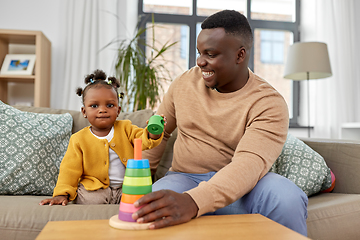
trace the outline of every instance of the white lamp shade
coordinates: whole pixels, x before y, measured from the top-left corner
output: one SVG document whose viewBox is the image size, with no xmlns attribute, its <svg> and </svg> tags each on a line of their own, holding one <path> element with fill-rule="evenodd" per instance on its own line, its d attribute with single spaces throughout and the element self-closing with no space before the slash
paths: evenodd
<svg viewBox="0 0 360 240">
<path fill-rule="evenodd" d="M 315 79 L 326 78 L 332 76 L 332 74 L 327 46 L 325 43 L 317 42 L 297 42 L 290 46 L 289 50 L 284 74 L 284 78 L 288 79 L 297 80 L 302 80 L 311 79 Z"/>
</svg>

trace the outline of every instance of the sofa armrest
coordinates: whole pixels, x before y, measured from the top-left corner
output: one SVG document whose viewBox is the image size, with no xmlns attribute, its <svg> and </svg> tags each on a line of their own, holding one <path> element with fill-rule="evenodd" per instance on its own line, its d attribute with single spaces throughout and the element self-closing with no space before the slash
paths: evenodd
<svg viewBox="0 0 360 240">
<path fill-rule="evenodd" d="M 320 154 L 325 160 L 328 166 L 333 172 L 336 178 L 335 188 L 334 188 L 333 192 L 337 193 L 356 194 L 360 194 L 360 141 L 356 141 L 333 139 L 315 139 L 305 138 L 300 140 L 303 141 L 314 150 Z"/>
</svg>

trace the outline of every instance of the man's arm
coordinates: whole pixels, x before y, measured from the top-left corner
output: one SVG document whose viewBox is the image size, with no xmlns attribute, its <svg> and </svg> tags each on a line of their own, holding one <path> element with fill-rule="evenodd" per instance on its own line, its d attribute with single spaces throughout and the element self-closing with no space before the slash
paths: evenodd
<svg viewBox="0 0 360 240">
<path fill-rule="evenodd" d="M 173 108 L 172 97 L 172 86 L 170 86 L 169 90 L 165 95 L 162 101 L 156 114 L 165 116 L 166 118 L 166 124 L 162 141 L 158 146 L 154 148 L 149 150 L 143 151 L 143 158 L 149 160 L 151 172 L 153 174 L 155 173 L 158 165 L 164 153 L 168 141 L 171 136 L 171 133 L 175 130 L 177 126 L 176 127 L 175 109 Z"/>
</svg>

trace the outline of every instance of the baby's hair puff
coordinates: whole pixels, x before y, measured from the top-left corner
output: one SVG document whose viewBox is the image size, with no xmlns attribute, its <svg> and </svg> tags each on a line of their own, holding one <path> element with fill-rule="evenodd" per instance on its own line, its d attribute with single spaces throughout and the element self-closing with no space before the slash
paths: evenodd
<svg viewBox="0 0 360 240">
<path fill-rule="evenodd" d="M 84 81 L 86 85 L 84 89 L 80 87 L 76 89 L 76 93 L 78 96 L 82 96 L 82 101 L 84 104 L 84 99 L 87 91 L 92 88 L 95 87 L 103 86 L 107 88 L 113 88 L 117 94 L 118 100 L 120 99 L 118 98 L 123 98 L 124 94 L 122 93 L 118 94 L 118 89 L 120 86 L 119 81 L 114 77 L 107 77 L 106 73 L 103 71 L 98 69 L 93 72 L 93 73 L 86 76 L 85 77 Z"/>
</svg>

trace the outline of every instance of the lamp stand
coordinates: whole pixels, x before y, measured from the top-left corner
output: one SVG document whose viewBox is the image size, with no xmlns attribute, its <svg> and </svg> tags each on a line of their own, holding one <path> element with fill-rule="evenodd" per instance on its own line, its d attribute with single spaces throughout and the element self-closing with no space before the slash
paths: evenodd
<svg viewBox="0 0 360 240">
<path fill-rule="evenodd" d="M 307 98 L 308 108 L 308 128 L 307 126 L 308 130 L 308 138 L 310 138 L 310 98 L 309 83 L 309 72 L 307 72 L 307 96 L 308 100 Z"/>
</svg>

